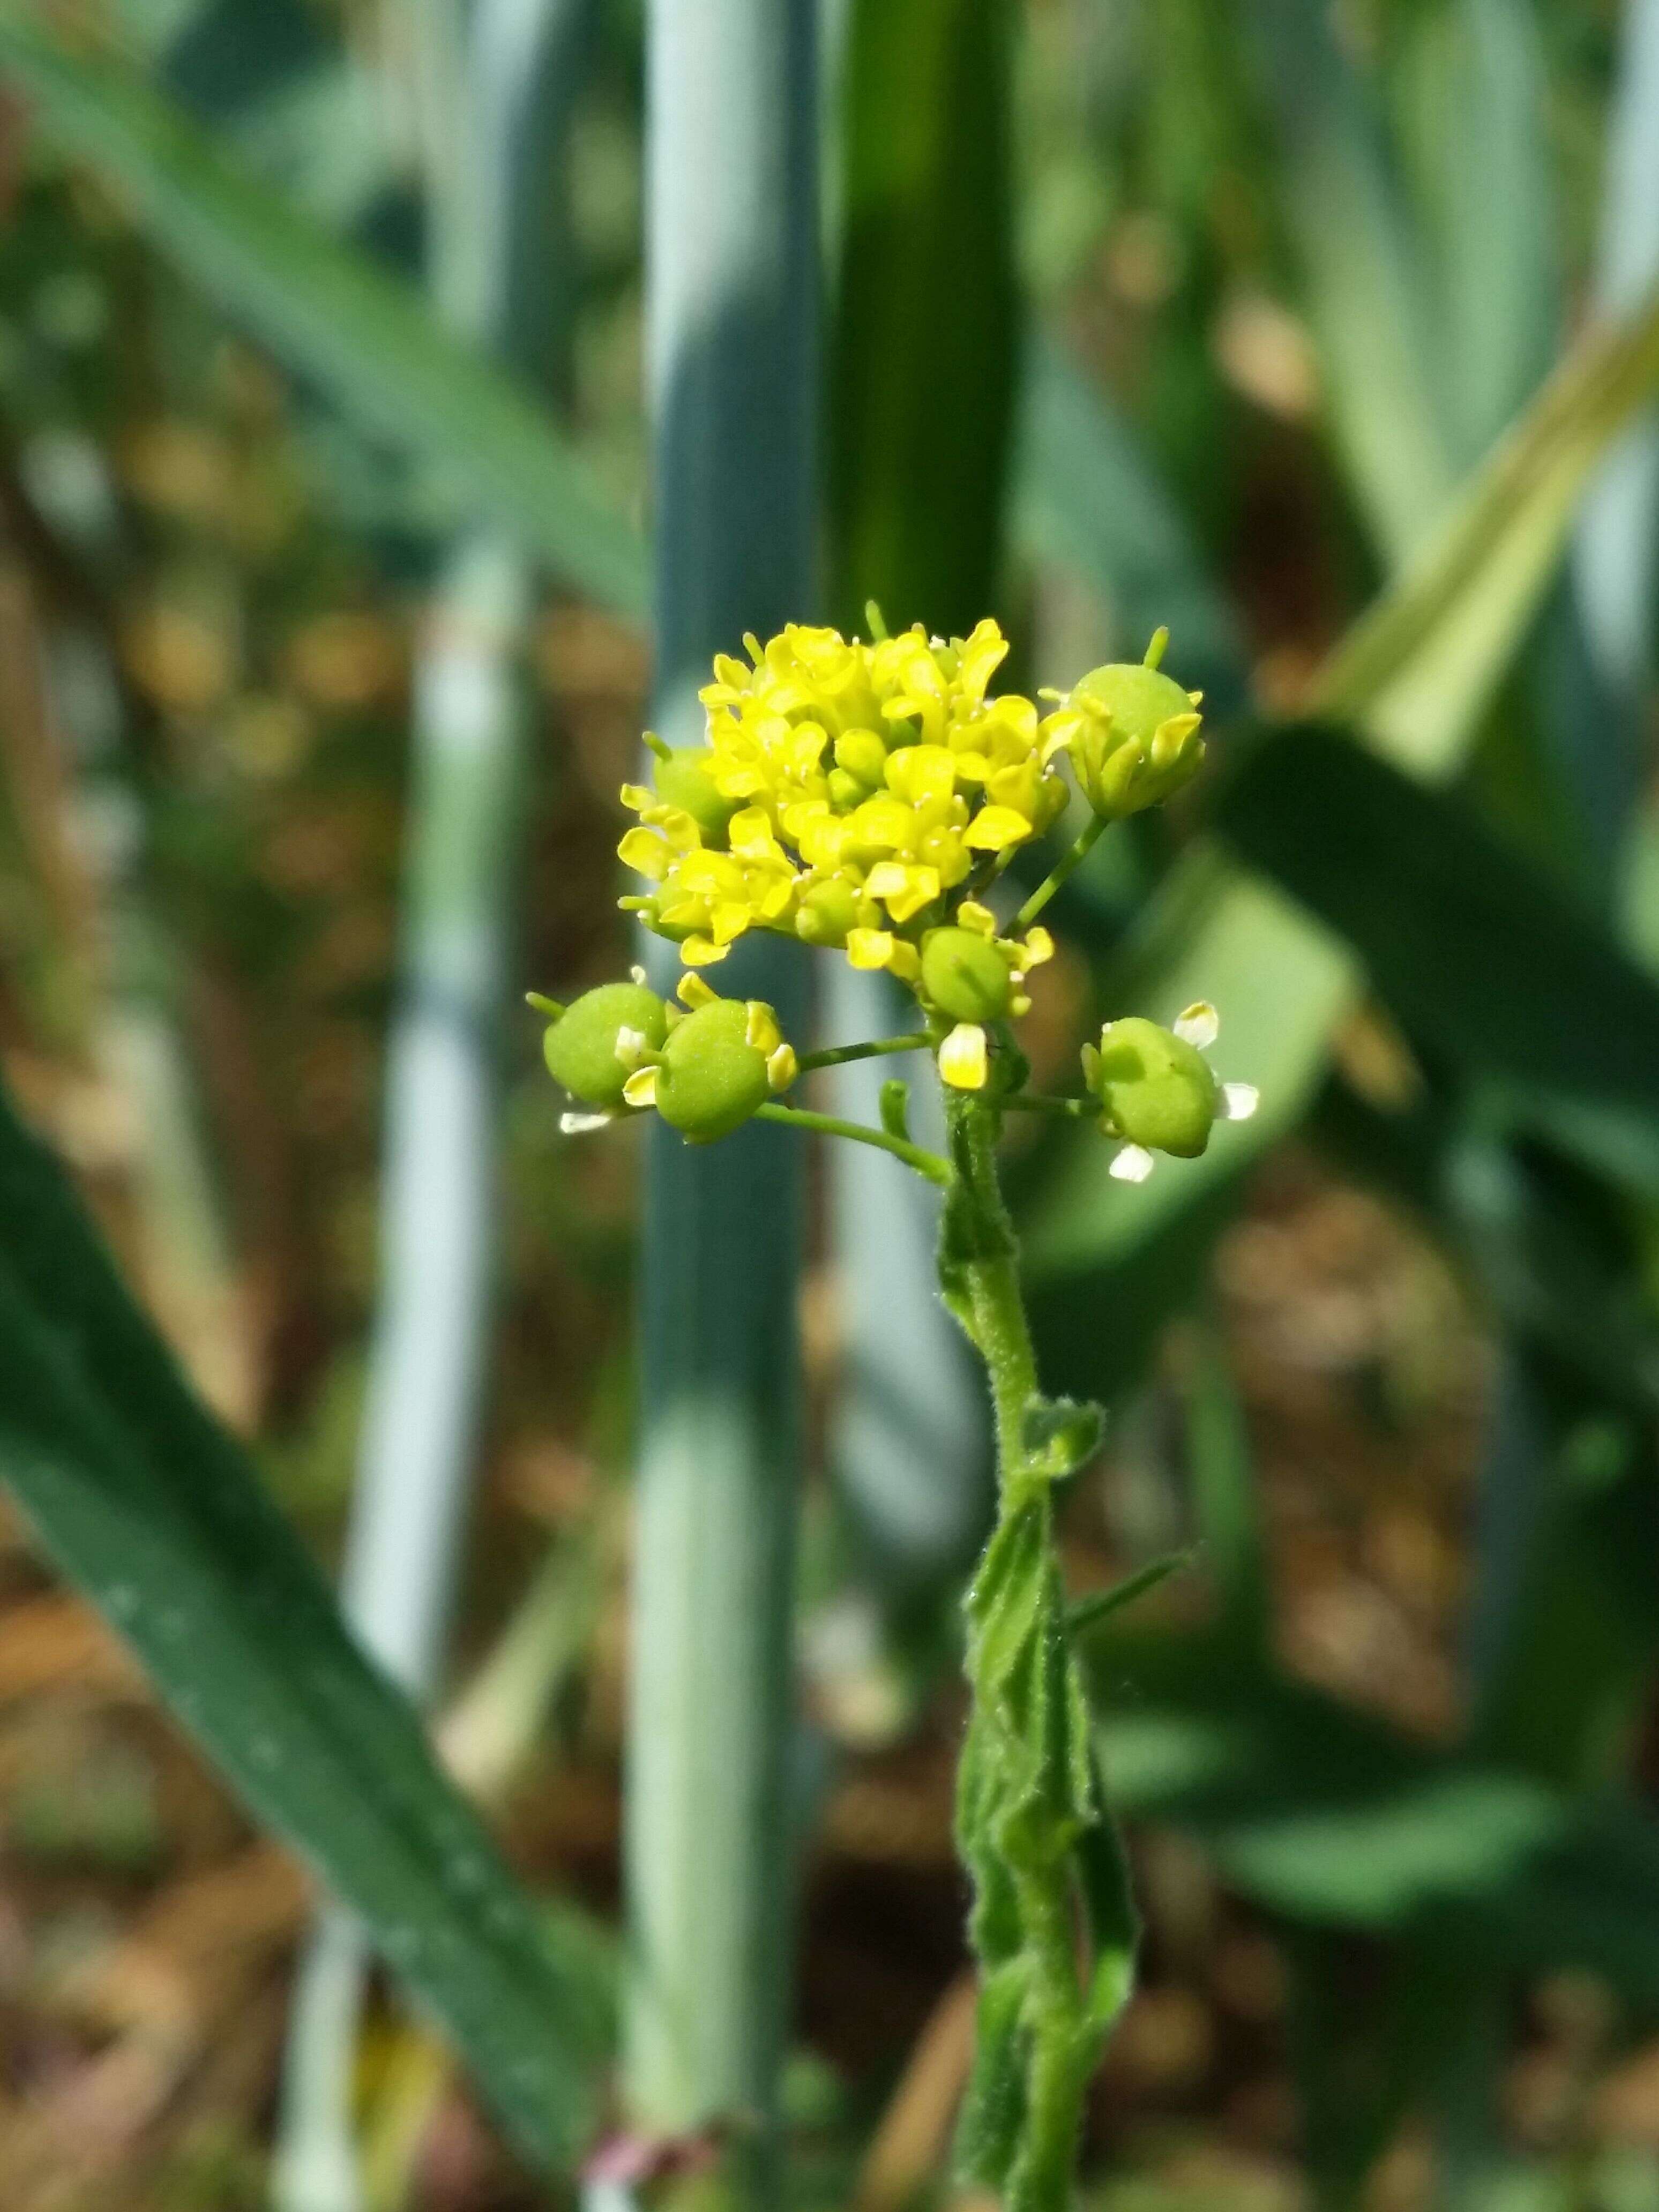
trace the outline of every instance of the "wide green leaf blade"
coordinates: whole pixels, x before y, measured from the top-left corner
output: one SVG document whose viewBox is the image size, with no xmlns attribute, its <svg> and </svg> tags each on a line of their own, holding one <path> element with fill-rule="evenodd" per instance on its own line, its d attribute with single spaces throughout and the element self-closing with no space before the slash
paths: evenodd
<svg viewBox="0 0 1659 2212">
<path fill-rule="evenodd" d="M 182 111 L 131 75 L 75 47 L 9 0 L 0 6 L 0 70 L 28 100 L 44 129 L 129 197 L 163 249 L 225 309 L 295 370 L 315 381 L 353 422 L 417 459 L 454 504 L 469 507 L 545 559 L 565 580 L 622 614 L 641 616 L 646 601 L 644 557 L 639 540 L 544 411 L 510 377 L 443 334 L 411 291 L 230 164 Z"/>
<path fill-rule="evenodd" d="M 1451 771 L 1558 562 L 1579 489 L 1599 454 L 1629 420 L 1659 379 L 1659 302 L 1637 316 L 1589 332 L 1494 452 L 1401 577 L 1340 645 L 1313 689 L 1313 709 L 1360 727 L 1379 750 L 1423 775 Z M 1141 935 L 1146 951 L 1114 1005 L 1169 1019 L 1194 999 L 1211 999 L 1223 1013 L 1218 1064 L 1224 1076 L 1256 1084 L 1263 1103 L 1255 1120 L 1221 1129 L 1201 1160 L 1167 1164 L 1139 1187 L 1111 1182 L 1092 1132 L 1057 1148 L 1057 1165 L 1030 1213 L 1028 1255 L 1038 1281 L 1055 1286 L 1092 1266 L 1122 1264 L 1208 1194 L 1228 1185 L 1301 1115 L 1317 1085 L 1330 1032 L 1352 996 L 1356 975 L 1347 953 L 1269 884 L 1241 872 L 1206 846 L 1193 848 L 1164 882 Z M 1093 1379 L 1070 1365 L 1055 1381 L 1093 1389 Z M 1178 639 L 1169 664 L 1180 672 Z M 1062 1295 L 1074 1305 L 1074 1279 Z"/>
<path fill-rule="evenodd" d="M 839 616 L 858 627 L 864 596 L 873 596 L 896 629 L 920 619 L 939 634 L 964 634 L 993 607 L 1016 372 L 1017 306 L 1008 197 L 1010 9 L 1006 0 L 860 0 L 850 13 L 844 91 L 845 234 L 831 359 L 830 474 L 832 571 L 838 588 L 859 595 Z"/>
<path fill-rule="evenodd" d="M 1502 1081 L 1518 1105 L 1593 1152 L 1601 1164 L 1659 1186 L 1659 988 L 1551 879 L 1501 844 L 1469 809 L 1449 795 L 1428 790 L 1339 733 L 1309 725 L 1273 731 L 1248 750 L 1220 787 L 1212 819 L 1240 856 L 1288 889 L 1362 957 L 1374 986 L 1406 1023 L 1461 1069 Z"/>
<path fill-rule="evenodd" d="M 439 2017 L 523 2151 L 547 2170 L 568 2165 L 588 2120 L 584 2069 L 597 2034 L 587 2002 L 545 1949 L 536 1916 L 475 1814 L 436 1766 L 411 1708 L 369 1665 L 346 1631 L 328 1587 L 234 1441 L 200 1405 L 118 1279 L 107 1255 L 51 1156 L 0 1099 L 0 1471 L 53 1557 L 132 1644 L 165 1698 L 234 1785 L 258 1821 L 289 1840 L 357 1913 L 411 1994 Z"/>
<path fill-rule="evenodd" d="M 1569 1966 L 1594 1970 L 1638 2006 L 1659 2001 L 1659 1822 L 1620 1798 L 1573 1796 L 1508 1765 L 1430 1752 L 1316 1689 L 1227 1663 L 1209 1636 L 1105 1630 L 1089 1644 L 1089 1672 L 1101 1691 L 1096 1738 L 1112 1799 L 1133 1818 L 1185 1831 L 1204 1845 L 1229 1883 L 1295 1924 L 1367 1929 L 1376 1934 L 1431 1936 L 1472 1960 L 1528 1971 Z"/>
</svg>

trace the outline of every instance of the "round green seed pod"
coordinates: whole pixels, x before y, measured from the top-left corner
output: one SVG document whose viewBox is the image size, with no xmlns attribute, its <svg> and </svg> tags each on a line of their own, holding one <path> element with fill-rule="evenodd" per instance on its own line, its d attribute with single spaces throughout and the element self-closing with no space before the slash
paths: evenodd
<svg viewBox="0 0 1659 2212">
<path fill-rule="evenodd" d="M 657 793 L 665 803 L 681 809 L 694 819 L 706 847 L 716 849 L 724 848 L 731 820 L 743 802 L 726 798 L 718 789 L 708 769 L 709 751 L 705 746 L 678 748 L 657 763 L 653 780 Z"/>
<path fill-rule="evenodd" d="M 665 1002 L 647 987 L 629 982 L 603 985 L 579 997 L 544 1033 L 543 1054 L 550 1073 L 572 1096 L 595 1108 L 611 1109 L 623 1103 L 623 1088 L 632 1068 L 617 1058 L 617 1034 L 625 1028 L 639 1032 L 653 1051 L 662 1048 L 668 1031 Z"/>
<path fill-rule="evenodd" d="M 964 1022 L 980 1023 L 995 1020 L 1006 1012 L 1012 994 L 1011 971 L 1006 959 L 991 941 L 962 927 L 944 927 L 931 932 L 922 944 L 921 981 L 927 999 L 942 1012 Z"/>
<path fill-rule="evenodd" d="M 858 925 L 859 899 L 852 885 L 842 879 L 830 879 L 811 886 L 801 896 L 795 919 L 795 933 L 805 943 L 821 947 L 844 946 L 848 931 Z"/>
<path fill-rule="evenodd" d="M 1068 749 L 1081 791 L 1097 813 L 1116 820 L 1169 799 L 1195 774 L 1206 754 L 1193 697 L 1159 670 L 1141 664 L 1110 664 L 1089 672 L 1073 690 L 1072 701 L 1085 717 L 1069 739 Z"/>
<path fill-rule="evenodd" d="M 1141 663 L 1105 665 L 1086 673 L 1073 688 L 1073 695 L 1083 694 L 1110 710 L 1116 732 L 1144 744 L 1149 742 L 1158 726 L 1171 717 L 1194 712 L 1190 695 L 1170 677 Z"/>
<path fill-rule="evenodd" d="M 1115 1132 L 1128 1142 L 1185 1158 L 1195 1157 L 1205 1151 L 1220 1102 L 1218 1085 L 1207 1062 L 1195 1048 L 1151 1020 L 1132 1016 L 1105 1025 L 1090 1082 Z"/>
<path fill-rule="evenodd" d="M 725 1136 L 747 1121 L 771 1094 L 765 1055 L 748 1041 L 749 1011 L 745 1001 L 717 1000 L 696 1009 L 670 1031 L 657 1072 L 655 1106 L 664 1120 L 693 1142 L 708 1142 Z"/>
</svg>

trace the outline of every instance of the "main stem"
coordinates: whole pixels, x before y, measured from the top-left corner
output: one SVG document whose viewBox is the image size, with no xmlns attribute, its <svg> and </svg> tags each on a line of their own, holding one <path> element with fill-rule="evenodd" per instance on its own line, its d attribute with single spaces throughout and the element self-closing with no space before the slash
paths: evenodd
<svg viewBox="0 0 1659 2212">
<path fill-rule="evenodd" d="M 978 1250 L 966 1268 L 973 1337 L 987 1368 L 995 1414 L 1000 1492 L 1005 1507 L 1020 1486 L 1025 1464 L 1024 1427 L 1025 1407 L 1037 1389 L 1036 1360 L 1018 1280 L 1017 1243 L 996 1170 L 997 1109 L 973 1094 L 947 1093 L 947 1117 L 951 1164 L 961 1189 L 971 1206 Z"/>
<path fill-rule="evenodd" d="M 1006 2179 L 1006 2212 L 1063 2212 L 1068 2204 L 1086 2090 L 1100 2041 L 1078 1964 L 1075 1897 L 1069 1850 L 1010 1869 L 1017 1888 L 1029 1976 L 1024 2007 L 1030 2039 L 1022 2091 L 1024 2112 L 1019 2152 Z M 1039 1510 L 1046 1548 L 1051 1534 L 1046 1475 L 1033 1462 L 1027 1416 L 1038 1391 L 1036 1364 L 1018 1279 L 1017 1241 L 995 1168 L 999 1109 L 969 1094 L 947 1094 L 947 1123 L 956 1194 L 965 1211 L 959 1228 L 971 1255 L 963 1267 L 970 1333 L 986 1365 L 994 1410 L 998 1450 L 1000 1534 L 1016 1516 Z M 980 1679 L 983 1654 L 970 1638 L 969 1676 L 981 1723 L 990 1722 L 994 1686 Z M 1066 1636 L 1063 1595 L 1055 1578 L 1055 1633 Z"/>
</svg>

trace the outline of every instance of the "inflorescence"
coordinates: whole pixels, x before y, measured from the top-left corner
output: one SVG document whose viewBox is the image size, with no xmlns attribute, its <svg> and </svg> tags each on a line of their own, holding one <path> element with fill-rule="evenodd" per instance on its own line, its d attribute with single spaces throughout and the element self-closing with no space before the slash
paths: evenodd
<svg viewBox="0 0 1659 2212">
<path fill-rule="evenodd" d="M 1158 1152 L 1201 1153 L 1217 1119 L 1244 1117 L 1256 1103 L 1249 1086 L 1218 1084 L 1202 1054 L 1218 1029 L 1212 1007 L 1192 1006 L 1169 1030 L 1137 1016 L 1110 1023 L 1082 1054 L 1086 1096 L 1062 1101 L 1031 1096 L 1009 1024 L 1030 1009 L 1027 977 L 1054 949 L 1037 915 L 1107 824 L 1171 797 L 1202 762 L 1200 702 L 1159 668 L 1168 633 L 1158 631 L 1143 662 L 1097 668 L 1042 713 L 1030 698 L 988 690 L 1009 647 L 988 619 L 963 641 L 929 638 L 921 628 L 868 641 L 793 624 L 766 643 L 747 638 L 748 661 L 720 655 L 703 692 L 708 744 L 676 750 L 647 735 L 655 763 L 652 786 L 626 785 L 622 799 L 639 821 L 622 839 L 619 856 L 650 888 L 621 902 L 680 951 L 679 1005 L 657 996 L 637 969 L 630 983 L 600 986 L 565 1009 L 545 999 L 547 1066 L 583 1109 L 565 1115 L 568 1130 L 653 1110 L 691 1142 L 714 1141 L 760 1112 L 793 1119 L 776 1102 L 811 1066 L 910 1045 L 930 1048 L 945 1085 L 999 1103 L 1091 1117 L 1121 1144 L 1111 1172 L 1139 1181 Z M 798 1056 L 767 1005 L 720 998 L 702 975 L 757 928 L 842 952 L 854 969 L 887 971 L 915 994 L 923 1025 L 915 1036 Z M 996 887 L 1013 855 L 1054 827 L 1068 805 L 1067 765 L 1090 821 L 1054 871 L 1009 918 Z M 841 1132 L 914 1153 L 895 1138 L 846 1126 Z"/>
</svg>

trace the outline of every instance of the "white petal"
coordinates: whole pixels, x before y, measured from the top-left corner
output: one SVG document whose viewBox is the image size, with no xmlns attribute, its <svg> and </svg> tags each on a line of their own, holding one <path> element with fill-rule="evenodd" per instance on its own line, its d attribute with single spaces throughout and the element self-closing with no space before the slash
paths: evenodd
<svg viewBox="0 0 1659 2212">
<path fill-rule="evenodd" d="M 988 1068 L 986 1033 L 981 1025 L 964 1022 L 957 1024 L 943 1041 L 938 1050 L 938 1064 L 943 1082 L 957 1089 L 971 1091 L 984 1088 L 988 1079 Z"/>
<path fill-rule="evenodd" d="M 1115 1179 L 1137 1184 L 1145 1181 L 1152 1173 L 1156 1164 L 1154 1153 L 1137 1145 L 1125 1145 L 1118 1152 L 1110 1164 L 1109 1173 Z"/>
<path fill-rule="evenodd" d="M 1201 1050 L 1206 1048 L 1215 1042 L 1219 1031 L 1219 1019 L 1215 1007 L 1208 1002 L 1199 1001 L 1187 1007 L 1173 1024 L 1173 1032 L 1179 1038 Z"/>
<path fill-rule="evenodd" d="M 1221 1085 L 1221 1118 L 1229 1121 L 1243 1121 L 1252 1117 L 1259 1107 L 1260 1093 L 1256 1086 L 1247 1083 L 1231 1082 Z"/>
<path fill-rule="evenodd" d="M 631 1069 L 636 1066 L 647 1049 L 647 1041 L 643 1031 L 624 1024 L 619 1027 L 615 1042 L 615 1058 L 624 1066 Z"/>
<path fill-rule="evenodd" d="M 587 1133 L 609 1125 L 615 1117 L 611 1113 L 603 1111 L 588 1113 L 569 1110 L 561 1114 L 559 1127 L 562 1134 L 570 1135 Z"/>
<path fill-rule="evenodd" d="M 637 986 L 645 987 L 648 981 L 647 971 L 642 964 L 635 963 L 630 967 L 629 973 L 631 981 Z"/>
</svg>

